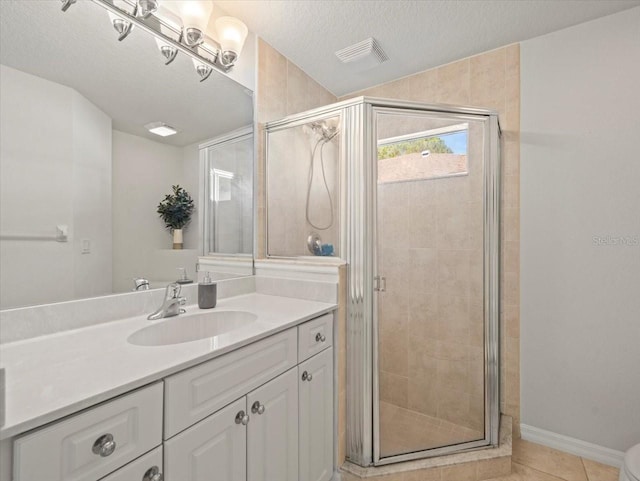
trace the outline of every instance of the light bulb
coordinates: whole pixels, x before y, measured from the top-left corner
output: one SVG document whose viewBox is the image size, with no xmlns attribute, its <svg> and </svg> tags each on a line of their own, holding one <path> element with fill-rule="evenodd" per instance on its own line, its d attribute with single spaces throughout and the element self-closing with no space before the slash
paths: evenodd
<svg viewBox="0 0 640 481">
<path fill-rule="evenodd" d="M 183 25 L 183 40 L 185 44 L 192 47 L 201 44 L 204 39 L 204 35 L 212 12 L 213 4 L 210 0 L 184 0 L 180 2 L 180 14 Z"/>
<path fill-rule="evenodd" d="M 236 18 L 227 16 L 218 18 L 215 23 L 216 29 L 221 47 L 221 62 L 226 66 L 233 65 L 240 54 L 248 33 L 248 29 L 246 25 Z"/>
</svg>

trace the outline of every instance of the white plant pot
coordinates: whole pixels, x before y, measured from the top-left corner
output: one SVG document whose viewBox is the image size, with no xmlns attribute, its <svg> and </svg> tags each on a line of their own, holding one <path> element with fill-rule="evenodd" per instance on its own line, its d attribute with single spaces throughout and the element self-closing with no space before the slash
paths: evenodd
<svg viewBox="0 0 640 481">
<path fill-rule="evenodd" d="M 173 232 L 173 249 L 183 249 L 183 230 L 181 229 L 174 229 Z"/>
</svg>

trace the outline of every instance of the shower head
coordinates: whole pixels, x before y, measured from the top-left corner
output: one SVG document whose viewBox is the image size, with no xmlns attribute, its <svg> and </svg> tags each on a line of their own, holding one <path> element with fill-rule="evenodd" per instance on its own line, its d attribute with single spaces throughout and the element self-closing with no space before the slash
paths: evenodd
<svg viewBox="0 0 640 481">
<path fill-rule="evenodd" d="M 329 141 L 335 137 L 339 132 L 337 122 L 333 122 L 326 120 L 320 121 L 315 121 L 309 124 L 309 126 L 312 132 L 318 135 L 325 141 Z"/>
</svg>

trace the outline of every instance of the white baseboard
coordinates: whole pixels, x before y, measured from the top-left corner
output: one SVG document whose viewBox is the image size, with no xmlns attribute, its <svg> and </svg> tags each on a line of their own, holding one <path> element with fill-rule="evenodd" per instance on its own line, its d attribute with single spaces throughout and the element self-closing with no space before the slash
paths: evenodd
<svg viewBox="0 0 640 481">
<path fill-rule="evenodd" d="M 563 451 L 572 454 L 591 460 L 620 468 L 623 463 L 624 453 L 622 452 L 566 436 L 523 424 L 521 424 L 521 435 L 522 439 Z"/>
</svg>

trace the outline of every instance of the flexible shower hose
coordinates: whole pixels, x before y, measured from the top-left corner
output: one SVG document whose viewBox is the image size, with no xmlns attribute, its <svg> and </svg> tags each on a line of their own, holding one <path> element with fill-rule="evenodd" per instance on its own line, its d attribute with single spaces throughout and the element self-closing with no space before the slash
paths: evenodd
<svg viewBox="0 0 640 481">
<path fill-rule="evenodd" d="M 312 152 L 310 166 L 306 203 L 306 221 L 314 228 L 318 230 L 327 230 L 332 226 L 334 221 L 333 206 L 333 202 L 326 178 L 323 156 L 323 149 L 326 143 L 332 139 L 323 138 L 318 140 Z M 315 156 L 318 147 L 321 143 L 320 152 L 320 158 L 322 177 L 329 201 L 330 211 L 330 222 L 324 227 L 316 225 L 310 220 L 310 198 L 313 181 L 314 173 Z"/>
</svg>

